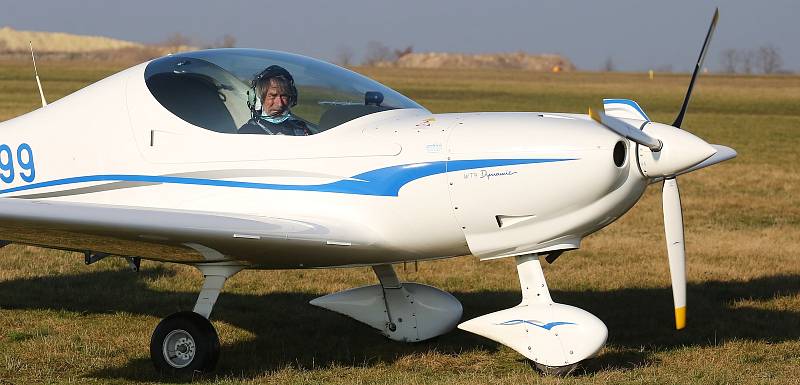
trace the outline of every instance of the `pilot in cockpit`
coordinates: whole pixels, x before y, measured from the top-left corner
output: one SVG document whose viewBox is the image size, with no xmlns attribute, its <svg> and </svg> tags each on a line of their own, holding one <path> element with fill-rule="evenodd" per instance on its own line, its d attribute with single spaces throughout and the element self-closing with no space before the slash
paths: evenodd
<svg viewBox="0 0 800 385">
<path fill-rule="evenodd" d="M 260 98 L 261 109 L 257 109 L 256 103 L 250 103 L 252 118 L 237 131 L 241 134 L 293 135 L 298 136 L 310 135 L 314 132 L 309 128 L 309 123 L 291 113 L 290 108 L 297 104 L 298 95 L 293 78 L 287 70 L 277 65 L 273 65 L 266 68 L 254 78 L 251 85 L 256 97 Z"/>
</svg>

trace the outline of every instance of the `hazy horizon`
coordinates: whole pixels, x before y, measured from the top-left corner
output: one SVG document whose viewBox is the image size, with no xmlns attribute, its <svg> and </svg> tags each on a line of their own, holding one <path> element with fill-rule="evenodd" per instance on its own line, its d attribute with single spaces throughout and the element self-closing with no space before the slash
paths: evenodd
<svg viewBox="0 0 800 385">
<path fill-rule="evenodd" d="M 412 46 L 415 52 L 499 53 L 504 52 L 553 53 L 565 55 L 581 70 L 598 70 L 610 59 L 618 71 L 668 70 L 688 72 L 695 62 L 715 7 L 720 7 L 720 21 L 705 64 L 712 71 L 722 70 L 722 52 L 727 49 L 754 50 L 770 44 L 777 48 L 783 60 L 783 70 L 800 71 L 800 53 L 793 38 L 800 35 L 800 26 L 793 19 L 800 9 L 800 3 L 785 0 L 762 3 L 742 1 L 715 1 L 701 4 L 687 0 L 679 0 L 668 3 L 648 3 L 616 0 L 603 2 L 570 1 L 538 3 L 519 0 L 498 0 L 486 5 L 473 0 L 428 2 L 413 0 L 401 3 L 386 3 L 345 0 L 334 2 L 314 0 L 300 4 L 243 0 L 205 4 L 183 0 L 164 3 L 148 0 L 132 3 L 115 3 L 98 0 L 80 0 L 69 2 L 34 0 L 21 3 L 2 0 L 4 12 L 0 17 L 0 24 L 14 29 L 96 35 L 153 44 L 162 42 L 179 32 L 198 45 L 212 44 L 231 34 L 239 47 L 263 48 L 294 52 L 331 61 L 346 47 L 353 51 L 356 63 L 362 59 L 369 41 L 377 41 L 394 50 Z"/>
</svg>

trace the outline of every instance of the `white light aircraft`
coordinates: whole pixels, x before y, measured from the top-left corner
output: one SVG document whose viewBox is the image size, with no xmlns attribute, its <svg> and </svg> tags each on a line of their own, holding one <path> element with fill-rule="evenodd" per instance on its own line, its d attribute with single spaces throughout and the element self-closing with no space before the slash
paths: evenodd
<svg viewBox="0 0 800 385">
<path fill-rule="evenodd" d="M 682 215 L 676 177 L 735 157 L 733 149 L 708 143 L 680 128 L 717 19 L 715 13 L 678 117 L 671 125 L 652 122 L 636 102 L 623 99 L 605 99 L 604 112 L 590 111 L 589 115 L 558 113 L 466 113 L 434 114 L 397 92 L 346 69 L 298 55 L 263 50 L 219 49 L 169 55 L 122 71 L 37 110 L 0 124 L 0 246 L 16 243 L 84 252 L 87 265 L 109 255 L 126 257 L 136 269 L 141 259 L 193 265 L 206 277 L 194 309 L 169 315 L 155 328 L 150 345 L 151 358 L 158 370 L 179 374 L 213 370 L 219 354 L 219 338 L 208 318 L 226 280 L 243 269 L 289 269 L 372 266 L 380 283 L 335 293 L 312 300 L 311 304 L 346 315 L 375 328 L 392 340 L 411 342 L 427 340 L 459 327 L 513 348 L 546 372 L 565 373 L 600 351 L 608 335 L 603 321 L 581 309 L 551 301 L 538 256 L 551 262 L 563 252 L 579 248 L 582 239 L 616 220 L 638 201 L 649 184 L 663 182 L 663 208 L 677 329 L 685 327 L 685 277 Z M 399 281 L 391 264 L 468 255 L 484 259 L 515 257 L 523 296 L 520 305 L 460 323 L 463 307 L 455 297 L 434 287 Z M 239 133 L 239 128 L 262 111 L 251 80 L 270 65 L 288 70 L 296 93 L 290 119 L 301 119 L 311 135 L 264 135 Z"/>
</svg>

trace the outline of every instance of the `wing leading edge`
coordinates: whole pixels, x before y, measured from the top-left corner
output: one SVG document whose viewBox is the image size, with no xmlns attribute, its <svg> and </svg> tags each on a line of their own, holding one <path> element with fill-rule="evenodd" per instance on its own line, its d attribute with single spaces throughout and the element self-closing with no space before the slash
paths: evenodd
<svg viewBox="0 0 800 385">
<path fill-rule="evenodd" d="M 0 241 L 85 252 L 91 251 L 124 256 L 137 256 L 146 259 L 187 263 L 239 260 L 254 267 L 287 268 L 346 265 L 355 263 L 355 259 L 367 252 L 376 241 L 369 230 L 338 219 L 334 221 L 316 221 L 254 216 L 235 216 L 218 213 L 133 207 L 0 198 Z"/>
</svg>

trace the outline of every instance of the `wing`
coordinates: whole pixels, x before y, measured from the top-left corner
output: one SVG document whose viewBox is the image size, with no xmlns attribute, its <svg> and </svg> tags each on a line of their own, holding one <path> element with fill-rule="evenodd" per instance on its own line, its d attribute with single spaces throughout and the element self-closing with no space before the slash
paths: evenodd
<svg viewBox="0 0 800 385">
<path fill-rule="evenodd" d="M 145 259 L 189 263 L 231 260 L 243 261 L 253 267 L 284 268 L 335 266 L 368 263 L 372 256 L 386 255 L 376 243 L 373 233 L 362 226 L 356 226 L 342 219 L 330 220 L 317 219 L 310 220 L 251 216 L 237 216 L 218 213 L 90 204 L 69 203 L 8 198 L 0 198 L 0 241 L 85 252 L 93 251 L 116 255 L 141 257 Z"/>
</svg>

